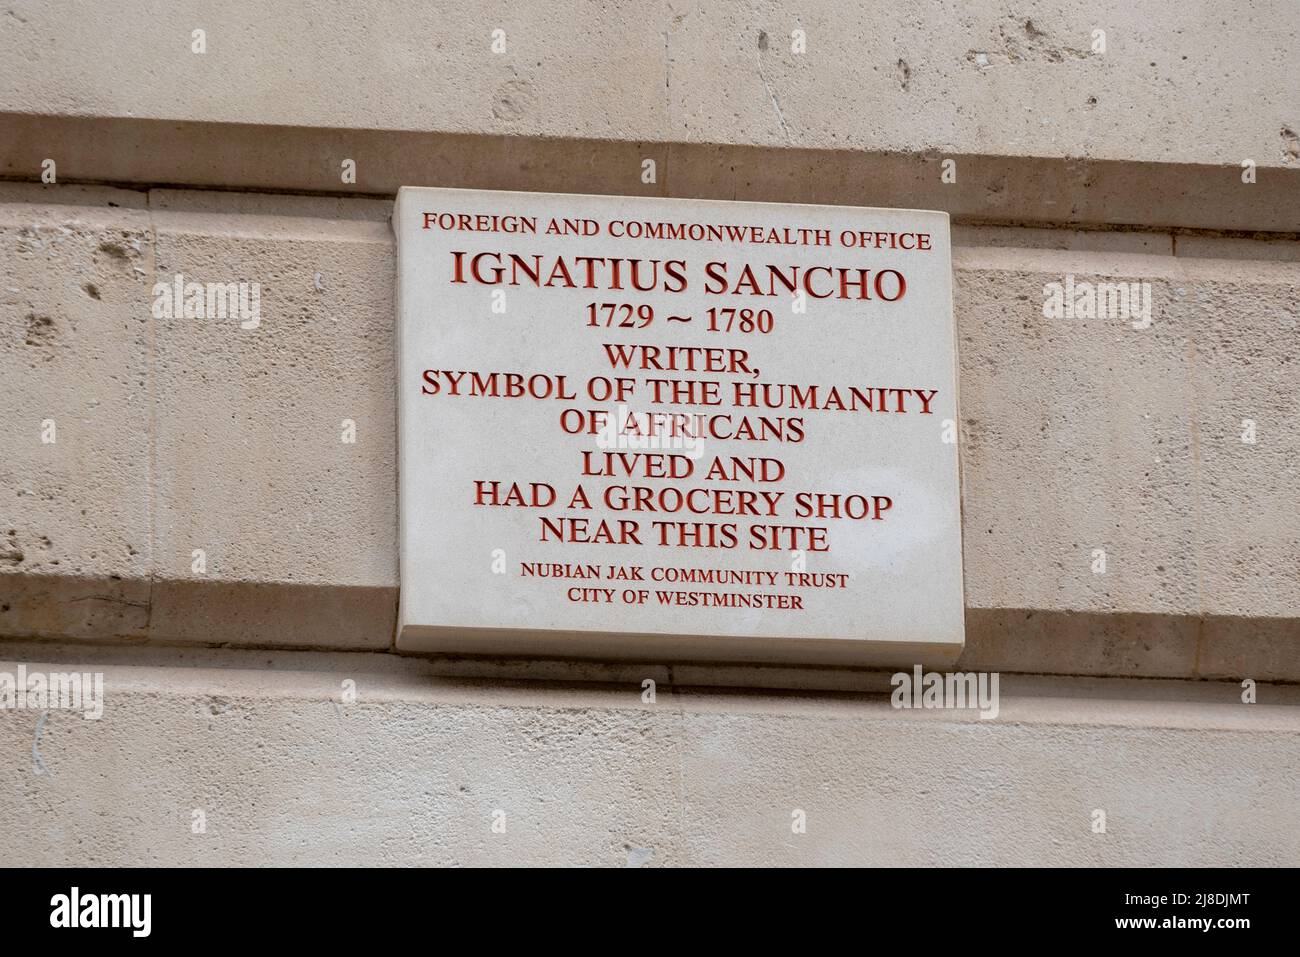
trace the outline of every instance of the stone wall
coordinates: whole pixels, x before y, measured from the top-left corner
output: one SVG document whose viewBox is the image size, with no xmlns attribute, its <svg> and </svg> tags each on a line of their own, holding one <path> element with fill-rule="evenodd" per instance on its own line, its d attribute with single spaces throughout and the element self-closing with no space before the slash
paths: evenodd
<svg viewBox="0 0 1300 957">
<path fill-rule="evenodd" d="M 830 2 L 492 5 L 164 3 L 57 8 L 18 0 L 0 12 L 0 665 L 107 671 L 105 718 L 0 711 L 0 833 L 34 850 L 19 863 L 1297 863 L 1295 771 L 1300 758 L 1300 381 L 1300 112 L 1294 69 L 1300 7 L 1261 1 L 1232 21 L 1208 0 L 1161 12 L 1126 5 L 906 3 L 861 16 Z M 392 195 L 403 184 L 936 208 L 953 214 L 968 642 L 960 666 L 1005 674 L 999 719 L 890 710 L 887 674 L 812 669 L 406 658 L 392 653 L 397 597 Z M 154 318 L 152 287 L 178 274 L 200 281 L 260 283 L 261 323 Z M 1152 320 L 1044 318 L 1045 286 L 1064 281 L 1150 284 Z M 207 809 L 211 830 L 193 834 L 192 810 Z M 1259 682 L 1257 705 L 1240 703 L 1246 678 Z M 808 834 L 791 835 L 792 811 L 808 814 Z M 495 809 L 512 822 L 503 836 L 489 829 Z M 1090 829 L 1097 808 L 1113 823 L 1104 835 Z M 339 442 L 344 419 L 356 423 L 356 444 Z M 644 679 L 659 683 L 657 703 L 642 701 Z M 357 682 L 357 701 L 340 701 L 342 681 Z"/>
</svg>

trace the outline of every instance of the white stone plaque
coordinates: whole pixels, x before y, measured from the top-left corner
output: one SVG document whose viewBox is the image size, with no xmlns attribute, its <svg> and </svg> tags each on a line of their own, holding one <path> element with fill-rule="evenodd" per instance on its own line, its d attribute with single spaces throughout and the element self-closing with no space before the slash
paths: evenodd
<svg viewBox="0 0 1300 957">
<path fill-rule="evenodd" d="M 422 188 L 402 188 L 397 203 L 400 510 L 400 648 L 458 654 L 889 665 L 952 660 L 964 633 L 955 348 L 948 218 L 945 212 Z"/>
</svg>

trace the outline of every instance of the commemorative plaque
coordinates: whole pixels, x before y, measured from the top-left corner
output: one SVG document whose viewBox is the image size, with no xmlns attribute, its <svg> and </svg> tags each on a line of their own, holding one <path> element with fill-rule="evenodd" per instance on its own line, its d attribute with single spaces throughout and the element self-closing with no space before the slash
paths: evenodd
<svg viewBox="0 0 1300 957">
<path fill-rule="evenodd" d="M 892 665 L 952 660 L 964 641 L 955 344 L 948 217 L 926 211 L 403 187 L 397 200 L 400 579 L 399 648 L 447 653 L 618 659 Z"/>
</svg>

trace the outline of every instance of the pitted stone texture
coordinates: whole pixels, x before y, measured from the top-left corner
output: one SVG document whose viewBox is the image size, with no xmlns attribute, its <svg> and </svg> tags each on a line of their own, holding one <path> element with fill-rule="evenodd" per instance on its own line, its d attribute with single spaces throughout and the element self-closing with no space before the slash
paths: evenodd
<svg viewBox="0 0 1300 957">
<path fill-rule="evenodd" d="M 1294 510 L 1300 440 L 1293 366 L 1294 331 L 1300 322 L 1297 267 L 1289 263 L 1244 263 L 1096 253 L 984 249 L 958 253 L 956 302 L 961 346 L 967 596 L 969 607 L 1300 618 L 1300 528 Z M 1150 329 L 1121 318 L 1044 319 L 1045 284 L 1065 282 L 1068 274 L 1078 282 L 1149 282 L 1153 293 Z M 1258 418 L 1257 444 L 1242 443 L 1242 418 Z"/>
<path fill-rule="evenodd" d="M 7 634 L 36 634 L 142 636 L 145 627 L 137 609 L 147 604 L 150 557 L 149 499 L 151 486 L 149 382 L 149 287 L 153 249 L 147 214 L 137 208 L 111 208 L 143 203 L 143 195 L 111 190 L 72 190 L 8 187 L 1 194 L 0 223 L 0 360 L 5 385 L 0 394 L 0 629 Z"/>
<path fill-rule="evenodd" d="M 1024 690 L 1003 685 L 999 719 L 983 722 L 972 712 L 894 711 L 885 696 L 725 694 L 660 690 L 654 705 L 643 703 L 639 683 L 604 690 L 437 680 L 421 664 L 336 654 L 328 661 L 276 666 L 219 656 L 198 666 L 108 666 L 69 658 L 28 669 L 105 671 L 106 711 L 97 723 L 65 712 L 0 712 L 0 833 L 24 835 L 20 864 L 53 866 L 188 865 L 916 865 L 1161 866 L 1294 865 L 1300 860 L 1300 784 L 1292 770 L 1300 736 L 1294 696 L 1262 686 L 1260 705 L 1242 705 L 1235 684 L 1164 683 L 1148 692 L 1072 680 Z M 1094 810 L 1106 813 L 1106 834 L 1093 833 Z M 343 703 L 344 681 L 356 682 L 357 701 Z M 205 831 L 193 833 L 194 811 L 203 811 Z M 791 828 L 798 811 L 807 823 L 803 834 Z"/>
<path fill-rule="evenodd" d="M 1262 168 L 1297 165 L 1297 122 L 1288 69 L 1300 26 L 1300 12 L 1291 0 L 1254 0 L 1247 16 L 1225 17 L 1214 0 L 1193 0 L 1159 12 L 1114 0 L 1083 6 L 1056 0 L 1033 3 L 908 0 L 864 13 L 836 0 L 780 0 L 757 7 L 739 0 L 694 0 L 600 7 L 569 0 L 532 7 L 438 2 L 399 5 L 367 0 L 321 13 L 306 0 L 278 4 L 272 12 L 251 0 L 209 6 L 193 1 L 115 7 L 83 3 L 74 17 L 38 0 L 13 0 L 0 33 L 0 108 L 5 111 L 501 135 L 748 144 L 833 149 L 1122 159 L 1210 164 L 1230 169 L 1249 157 Z M 203 29 L 204 53 L 194 53 L 194 30 Z M 1105 52 L 1095 48 L 1098 28 L 1105 31 Z"/>
<path fill-rule="evenodd" d="M 1191 436 L 1199 478 L 1195 502 L 1201 587 L 1207 609 L 1236 616 L 1300 616 L 1300 375 L 1300 263 L 1278 264 L 1215 262 L 1184 270 L 1171 306 L 1172 320 L 1194 330 L 1188 346 L 1189 377 L 1195 391 L 1195 428 Z"/>
</svg>

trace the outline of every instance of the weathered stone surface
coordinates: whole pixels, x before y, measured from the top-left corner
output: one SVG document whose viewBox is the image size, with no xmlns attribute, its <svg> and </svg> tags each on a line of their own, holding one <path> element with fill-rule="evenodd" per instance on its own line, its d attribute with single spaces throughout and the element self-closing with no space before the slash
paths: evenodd
<svg viewBox="0 0 1300 957">
<path fill-rule="evenodd" d="M 1261 170 L 1254 184 L 1242 183 L 1240 167 L 1174 161 L 1139 162 L 1047 156 L 813 148 L 766 149 L 758 146 L 606 139 L 522 138 L 507 135 L 256 125 L 0 112 L 0 176 L 37 181 L 47 159 L 57 158 L 60 183 L 174 184 L 196 188 L 326 193 L 349 197 L 394 195 L 401 186 L 412 185 L 896 207 L 942 210 L 972 222 L 1086 226 L 1118 226 L 1148 232 L 1161 229 L 1227 230 L 1281 234 L 1255 246 L 1283 255 L 1300 219 L 1300 165 Z M 346 160 L 355 162 L 355 178 L 344 179 Z M 1106 248 L 1117 248 L 1118 235 L 1105 236 Z M 1209 237 L 1212 246 L 1240 238 Z M 956 180 L 943 178 L 949 160 Z"/>
<path fill-rule="evenodd" d="M 426 3 L 224 3 L 60 4 L 12 0 L 0 12 L 0 630 L 0 664 L 109 672 L 105 718 L 0 709 L 0 827 L 14 864 L 798 864 L 1297 865 L 1300 627 L 1296 342 L 1300 145 L 1294 65 L 1300 9 L 1292 0 L 1251 0 L 1229 15 L 1213 0 L 1156 7 L 1122 2 L 907 0 L 861 14 L 839 0 L 513 5 Z M 1000 719 L 888 708 L 888 673 L 851 669 L 468 659 L 269 649 L 389 649 L 397 603 L 390 199 L 403 184 L 924 208 L 953 216 L 961 369 L 967 643 L 959 667 L 1003 671 Z M 164 271 L 262 283 L 267 314 L 251 332 L 152 317 L 152 286 Z M 1151 283 L 1153 325 L 1042 319 L 1043 286 L 1067 277 Z M 1011 672 L 1128 676 L 1126 680 L 1028 677 Z M 1259 682 L 1259 704 L 1242 704 L 1245 677 Z M 357 444 L 338 443 L 344 418 L 357 423 Z M 57 444 L 39 442 L 44 419 L 58 427 Z"/>
<path fill-rule="evenodd" d="M 4 529 L 5 635 L 331 647 L 387 647 L 392 640 L 396 599 L 392 257 L 386 202 L 170 191 L 136 192 L 9 186 L 0 214 L 10 237 L 5 307 L 6 461 L 16 509 Z M 954 257 L 959 340 L 968 662 L 1005 670 L 1274 678 L 1300 676 L 1300 520 L 1293 512 L 1299 436 L 1293 425 L 1300 397 L 1290 367 L 1298 315 L 1296 264 L 1270 254 L 1263 261 L 1176 256 L 1157 234 L 969 228 Z M 152 282 L 179 273 L 198 280 L 261 282 L 261 325 L 151 318 Z M 1118 319 L 1044 319 L 1043 286 L 1066 278 L 1151 283 L 1153 314 L 1149 329 Z M 57 446 L 38 443 L 46 408 L 62 422 Z M 54 317 L 56 336 L 28 330 L 28 314 Z M 129 262 L 99 250 L 124 238 Z M 1243 419 L 1256 421 L 1257 442 L 1242 443 Z M 192 572 L 193 549 L 205 550 L 207 573 Z M 357 425 L 357 443 L 340 442 L 347 418 Z M 1093 573 L 1094 549 L 1106 550 L 1106 573 Z"/>
<path fill-rule="evenodd" d="M 0 829 L 25 836 L 16 864 L 75 865 L 686 865 L 979 865 L 1118 866 L 1291 865 L 1300 859 L 1300 783 L 1293 771 L 1300 734 L 1294 688 L 1260 686 L 1260 704 L 1242 705 L 1237 684 L 1015 679 L 1004 675 L 999 718 L 981 721 L 974 712 L 894 711 L 885 695 L 729 694 L 659 690 L 654 704 L 643 703 L 640 681 L 604 689 L 435 679 L 424 663 L 380 655 L 166 651 L 165 663 L 135 654 L 107 666 L 84 649 L 46 650 L 28 669 L 104 669 L 106 706 L 99 722 L 65 712 L 0 712 Z M 345 679 L 356 682 L 356 703 L 342 702 Z M 1106 834 L 1091 830 L 1096 809 L 1106 813 Z M 0 670 L 14 671 L 13 648 L 4 648 Z M 204 812 L 205 833 L 192 833 L 193 811 Z M 792 833 L 796 811 L 805 813 L 806 833 Z M 494 812 L 504 813 L 505 833 L 493 833 Z"/>
<path fill-rule="evenodd" d="M 151 488 L 148 290 L 153 248 L 143 194 L 120 191 L 4 186 L 0 191 L 0 406 L 0 627 L 4 634 L 141 637 L 145 631 L 151 551 L 149 498 Z"/>
<path fill-rule="evenodd" d="M 1049 607 L 1083 610 L 1225 614 L 1297 617 L 1300 601 L 1294 567 L 1276 556 L 1300 554 L 1292 512 L 1300 440 L 1294 430 L 1266 426 L 1294 418 L 1298 399 L 1289 370 L 1294 329 L 1300 322 L 1296 267 L 1285 263 L 1228 263 L 1155 257 L 995 249 L 962 252 L 957 273 L 962 343 L 969 603 L 974 607 Z M 1122 319 L 1044 319 L 1043 285 L 1068 275 L 1082 281 L 1149 281 L 1154 299 L 1150 329 Z M 1242 419 L 1260 417 L 1256 444 L 1241 441 Z M 1106 549 L 1106 572 L 1092 574 L 1093 549 Z M 1261 553 L 1256 561 L 1230 558 L 1237 548 Z"/>
<path fill-rule="evenodd" d="M 832 0 L 781 0 L 758 9 L 737 0 L 606 7 L 595 14 L 580 0 L 506 9 L 440 2 L 402 5 L 366 0 L 321 16 L 307 0 L 281 4 L 272 18 L 251 0 L 209 8 L 190 3 L 148 4 L 124 9 L 90 5 L 70 19 L 56 6 L 24 0 L 11 4 L 0 39 L 0 111 L 292 126 L 444 131 L 450 133 L 712 143 L 909 153 L 1071 157 L 1207 164 L 1229 168 L 1250 157 L 1264 169 L 1300 163 L 1294 89 L 1282 80 L 1300 28 L 1300 11 L 1287 0 L 1256 0 L 1232 18 L 1211 0 L 1195 0 L 1159 11 L 1114 0 L 1084 6 L 1056 0 L 1026 6 L 1002 0 L 972 8 L 961 0 L 907 0 L 863 15 Z M 193 53 L 196 28 L 204 31 L 204 53 Z M 492 52 L 496 30 L 503 31 L 504 51 Z M 1094 49 L 1097 29 L 1105 31 L 1105 52 Z M 795 30 L 804 32 L 807 48 L 797 53 Z"/>
<path fill-rule="evenodd" d="M 392 299 L 391 239 L 383 223 L 201 212 L 157 212 L 158 280 L 258 283 L 261 309 L 258 319 L 155 319 L 155 471 L 154 476 L 155 578 L 179 583 L 239 582 L 390 590 L 382 618 L 369 601 L 351 609 L 371 619 L 363 626 L 341 606 L 316 623 L 335 628 L 348 645 L 386 646 L 391 642 L 395 578 Z M 177 587 L 157 595 L 152 635 L 189 640 L 196 611 L 218 616 L 230 597 Z M 281 595 L 280 613 L 250 614 L 238 641 L 299 644 L 280 628 L 298 633 L 304 609 Z M 205 572 L 194 572 L 194 550 L 203 551 Z M 169 605 L 182 600 L 183 615 Z"/>
</svg>

